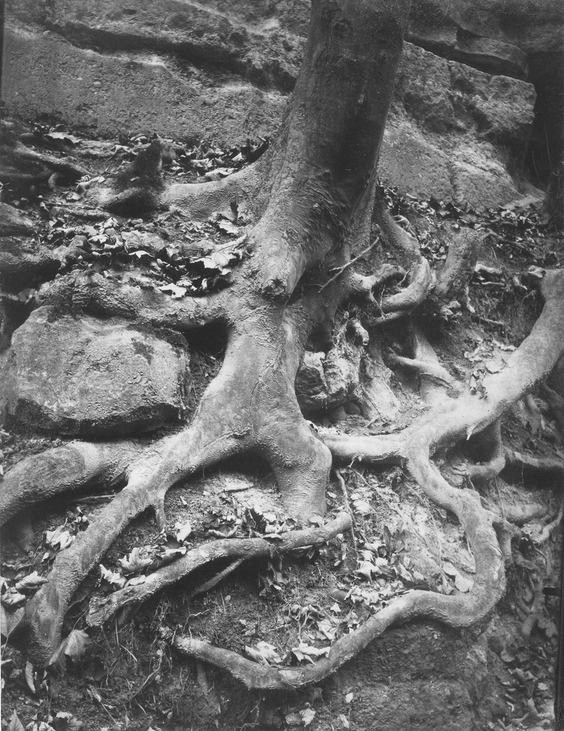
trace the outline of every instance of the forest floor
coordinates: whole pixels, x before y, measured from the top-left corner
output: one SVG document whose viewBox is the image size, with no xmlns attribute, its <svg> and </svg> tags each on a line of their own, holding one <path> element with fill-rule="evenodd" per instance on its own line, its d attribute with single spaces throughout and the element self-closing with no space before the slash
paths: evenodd
<svg viewBox="0 0 564 731">
<path fill-rule="evenodd" d="M 160 637 L 161 627 L 177 628 L 267 663 L 301 664 L 325 655 L 331 642 L 397 595 L 417 586 L 442 592 L 467 591 L 472 581 L 473 561 L 458 526 L 430 502 L 400 468 L 373 469 L 353 464 L 334 474 L 328 492 L 328 513 L 352 510 L 354 530 L 317 549 L 303 549 L 276 561 L 246 562 L 212 589 L 205 586 L 225 565 L 197 574 L 141 605 L 126 608 L 102 628 L 93 630 L 84 624 L 90 601 L 130 582 L 143 581 L 143 575 L 198 544 L 219 537 L 273 535 L 293 526 L 284 514 L 271 474 L 258 462 L 238 460 L 170 489 L 165 506 L 170 530 L 160 533 L 148 515 L 136 520 L 119 539 L 74 597 L 64 634 L 72 636 L 48 676 L 35 678 L 35 694 L 26 681 L 24 648 L 2 645 L 3 730 L 137 730 L 309 728 L 313 730 L 381 728 L 367 725 L 368 711 L 362 701 L 376 682 L 401 682 L 411 682 L 418 652 L 429 676 L 442 674 L 447 661 L 441 649 L 460 639 L 485 649 L 487 668 L 475 697 L 466 698 L 480 729 L 551 729 L 557 632 L 560 540 L 557 530 L 542 544 L 537 540 L 543 526 L 558 513 L 561 497 L 557 489 L 512 474 L 487 498 L 501 506 L 538 504 L 537 516 L 523 526 L 513 549 L 518 559 L 508 570 L 507 593 L 486 626 L 460 633 L 426 623 L 391 631 L 380 641 L 383 667 L 351 683 L 333 678 L 300 693 L 250 693 L 214 668 L 180 659 Z M 540 201 L 478 213 L 462 205 L 404 197 L 389 189 L 391 212 L 417 233 L 424 255 L 434 263 L 445 259 L 450 227 L 467 226 L 483 231 L 482 249 L 469 291 L 469 307 L 448 312 L 426 332 L 444 366 L 478 391 L 487 364 L 503 368 L 503 359 L 529 332 L 542 306 L 524 276 L 529 268 L 564 265 L 563 241 L 541 223 Z M 85 224 L 72 217 L 72 206 L 81 205 L 81 189 L 53 187 L 27 194 L 4 190 L 4 200 L 18 207 L 37 223 L 37 241 L 51 249 L 75 241 L 78 250 L 65 266 L 107 273 L 119 271 L 180 297 L 229 286 L 229 271 L 240 260 L 239 242 L 245 223 L 245 211 L 220 211 L 203 224 L 185 220 L 169 210 L 148 221 L 108 217 Z M 111 496 L 93 491 L 55 500 L 32 511 L 32 531 L 24 551 L 4 534 L 0 574 L 3 600 L 17 583 L 24 602 L 48 571 L 56 554 L 85 528 Z M 44 126 L 29 131 L 37 145 L 61 154 L 70 150 L 101 177 L 129 162 L 143 138 L 109 141 L 85 140 L 63 129 Z M 504 445 L 516 450 L 564 457 L 564 450 L 545 404 L 537 394 L 508 412 L 503 423 Z M 205 144 L 188 149 L 176 144 L 178 155 L 164 176 L 183 183 L 223 176 L 254 159 L 268 143 L 262 141 L 229 151 Z M 399 430 L 425 407 L 406 382 L 396 377 L 390 385 L 402 405 L 400 419 L 392 424 L 371 424 L 353 413 L 336 422 L 326 413 L 315 419 L 321 427 L 367 433 Z M 221 346 L 213 337 L 190 340 L 194 406 L 222 360 Z M 28 433 L 11 424 L 0 430 L 3 471 L 23 457 L 58 443 L 56 437 Z M 159 253 L 143 248 L 143 234 L 156 232 L 171 244 Z M 2 631 L 9 634 L 21 604 L 2 605 Z M 23 320 L 33 303 L 34 290 L 12 295 Z M 210 259 L 206 239 L 225 239 L 224 256 Z M 452 708 L 452 729 L 467 729 L 467 715 Z M 178 242 L 194 254 L 191 265 L 179 264 Z M 431 728 L 414 717 L 412 729 Z"/>
</svg>

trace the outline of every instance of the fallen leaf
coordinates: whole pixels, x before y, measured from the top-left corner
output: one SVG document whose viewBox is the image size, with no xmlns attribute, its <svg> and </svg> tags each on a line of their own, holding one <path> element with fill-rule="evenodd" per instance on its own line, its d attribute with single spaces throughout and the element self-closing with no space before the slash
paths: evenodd
<svg viewBox="0 0 564 731">
<path fill-rule="evenodd" d="M 8 722 L 6 729 L 6 731 L 25 731 L 24 727 L 19 718 L 15 710 L 14 710 Z"/>
<path fill-rule="evenodd" d="M 444 561 L 442 565 L 442 569 L 447 575 L 451 577 L 456 577 L 459 573 L 455 566 L 453 564 L 447 561 Z"/>
<path fill-rule="evenodd" d="M 74 537 L 63 525 L 52 531 L 46 531 L 45 537 L 47 545 L 56 549 L 62 550 L 68 547 L 74 541 Z"/>
<path fill-rule="evenodd" d="M 354 693 L 350 692 L 346 694 L 345 699 L 345 703 L 349 704 L 353 701 L 354 697 Z"/>
<path fill-rule="evenodd" d="M 315 709 L 310 708 L 306 708 L 298 712 L 302 720 L 304 728 L 310 725 L 315 717 L 316 713 Z"/>
<path fill-rule="evenodd" d="M 128 555 L 127 557 L 118 559 L 118 562 L 122 568 L 126 573 L 136 573 L 141 571 L 152 563 L 152 559 L 148 554 L 146 547 L 134 547 Z"/>
<path fill-rule="evenodd" d="M 57 663 L 63 655 L 74 660 L 80 659 L 84 654 L 91 641 L 87 633 L 83 630 L 74 629 L 63 640 L 55 652 L 51 657 L 48 664 L 51 665 Z"/>
<path fill-rule="evenodd" d="M 354 511 L 359 514 L 364 516 L 368 515 L 373 511 L 368 501 L 362 499 L 353 502 Z"/>
<path fill-rule="evenodd" d="M 167 294 L 170 294 L 173 299 L 179 299 L 185 296 L 187 291 L 185 287 L 178 286 L 173 283 L 169 283 L 169 284 L 159 287 L 160 291 Z"/>
<path fill-rule="evenodd" d="M 127 581 L 126 586 L 132 586 L 139 585 L 145 583 L 146 579 L 146 576 L 142 575 L 130 579 Z"/>
<path fill-rule="evenodd" d="M 282 659 L 276 650 L 275 646 L 265 641 L 258 641 L 254 647 L 245 646 L 245 652 L 253 659 L 263 665 L 276 664 L 281 664 Z"/>
<path fill-rule="evenodd" d="M 177 523 L 175 526 L 175 537 L 177 541 L 181 543 L 185 541 L 189 537 L 192 532 L 192 526 L 190 521 L 186 521 L 182 523 Z"/>
<path fill-rule="evenodd" d="M 26 602 L 27 597 L 23 594 L 19 592 L 13 587 L 12 587 L 2 595 L 2 599 L 1 601 L 2 605 L 10 609 L 14 609 Z"/>
<path fill-rule="evenodd" d="M 470 591 L 473 585 L 473 581 L 467 578 L 461 574 L 458 574 L 454 580 L 455 586 L 460 592 L 465 593 Z"/>
<path fill-rule="evenodd" d="M 376 566 L 372 562 L 363 560 L 359 562 L 358 568 L 356 569 L 355 573 L 367 579 L 371 581 L 373 573 L 377 572 Z"/>
<path fill-rule="evenodd" d="M 239 232 L 239 228 L 235 224 L 230 221 L 226 220 L 222 220 L 217 223 L 218 229 L 222 232 L 226 234 L 233 235 L 237 235 Z"/>
<path fill-rule="evenodd" d="M 19 591 L 34 591 L 42 585 L 47 582 L 47 578 L 43 577 L 36 571 L 35 571 L 20 580 L 16 583 L 15 588 Z"/>
<path fill-rule="evenodd" d="M 7 640 L 13 632 L 18 626 L 24 617 L 25 611 L 24 607 L 20 607 L 12 611 L 8 611 L 0 604 L 0 634 Z"/>
<path fill-rule="evenodd" d="M 329 646 L 322 648 L 318 648 L 314 646 L 308 645 L 305 643 L 301 642 L 297 647 L 291 649 L 291 651 L 299 662 L 303 661 L 314 662 L 313 658 L 317 658 L 328 655 L 330 648 Z"/>
<path fill-rule="evenodd" d="M 123 588 L 126 582 L 126 578 L 117 572 L 112 571 L 108 569 L 102 564 L 100 564 L 100 568 L 101 578 L 108 583 L 119 588 Z"/>
</svg>

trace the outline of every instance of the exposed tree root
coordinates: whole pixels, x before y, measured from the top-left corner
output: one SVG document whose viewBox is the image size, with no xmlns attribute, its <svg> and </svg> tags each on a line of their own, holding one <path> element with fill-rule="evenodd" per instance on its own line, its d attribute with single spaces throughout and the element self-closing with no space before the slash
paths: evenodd
<svg viewBox="0 0 564 731">
<path fill-rule="evenodd" d="M 12 165 L 13 169 L 0 169 L 0 178 L 5 182 L 15 184 L 22 183 L 28 185 L 38 183 L 47 182 L 52 175 L 59 177 L 65 182 L 74 182 L 89 173 L 85 168 L 70 161 L 66 158 L 60 158 L 32 150 L 19 141 L 14 141 L 13 144 L 0 144 L 0 156 L 4 164 Z"/>
<path fill-rule="evenodd" d="M 62 493 L 79 490 L 95 483 L 116 483 L 123 479 L 131 463 L 142 454 L 146 446 L 141 443 L 128 442 L 112 443 L 88 443 L 76 441 L 27 458 L 19 462 L 9 471 L 1 482 L 0 499 L 0 525 L 4 524 L 22 510 Z"/>
<path fill-rule="evenodd" d="M 341 302 L 354 294 L 373 297 L 374 286 L 401 271 L 383 267 L 370 277 L 350 272 L 351 251 L 363 251 L 368 244 L 376 184 L 375 169 L 401 46 L 408 2 L 385 0 L 381 2 L 315 0 L 305 59 L 279 144 L 269 160 L 217 183 L 165 188 L 160 177 L 163 150 L 157 143 L 149 145 L 145 186 L 134 182 L 139 165 L 106 198 L 107 209 L 148 214 L 161 204 L 178 205 L 201 217 L 218 208 L 247 206 L 258 219 L 248 235 L 248 258 L 236 271 L 230 288 L 210 297 L 177 299 L 94 275 L 67 275 L 43 288 L 41 302 L 99 316 L 114 316 L 185 331 L 218 322 L 226 328 L 227 344 L 222 368 L 206 389 L 192 423 L 177 434 L 143 445 L 132 442 L 118 445 L 71 443 L 25 461 L 6 475 L 0 505 L 5 520 L 33 502 L 95 482 L 124 482 L 125 486 L 69 548 L 59 553 L 46 582 L 26 605 L 27 652 L 34 662 L 47 665 L 60 645 L 64 617 L 74 592 L 129 522 L 151 508 L 160 527 L 165 526 L 164 497 L 170 486 L 221 460 L 243 452 L 261 456 L 272 469 L 288 512 L 303 521 L 326 512 L 325 496 L 332 460 L 403 465 L 429 499 L 457 517 L 476 561 L 476 574 L 471 592 L 449 595 L 414 590 L 392 601 L 358 629 L 337 640 L 325 658 L 307 667 L 266 667 L 197 639 L 165 635 L 180 652 L 226 669 L 250 688 L 287 689 L 318 682 L 349 660 L 389 626 L 419 617 L 440 620 L 453 627 L 466 627 L 486 616 L 504 592 L 504 561 L 496 530 L 506 539 L 507 523 L 485 508 L 477 491 L 453 487 L 430 460 L 439 448 L 452 446 L 484 432 L 494 439 L 493 449 L 480 451 L 470 473 L 475 480 L 497 474 L 504 460 L 498 421 L 505 410 L 551 371 L 564 346 L 564 272 L 547 272 L 541 285 L 546 304 L 530 335 L 510 357 L 504 371 L 485 377 L 482 397 L 468 393 L 452 399 L 454 382 L 419 329 L 413 328 L 412 357 L 392 356 L 392 362 L 417 371 L 429 410 L 398 434 L 355 436 L 313 431 L 303 418 L 295 394 L 296 373 L 312 331 L 328 329 Z M 319 543 L 350 526 L 350 517 L 342 514 L 330 525 L 284 534 L 276 544 L 264 538 L 218 541 L 199 547 L 175 563 L 93 605 L 88 622 L 98 626 L 121 606 L 142 600 L 208 562 L 222 559 L 237 561 Z M 435 278 L 414 237 L 397 225 L 379 200 L 379 222 L 384 238 L 397 254 L 410 284 L 379 302 L 383 323 L 413 312 L 430 294 Z M 440 279 L 439 296 L 448 296 L 467 272 L 474 252 L 471 240 L 455 246 Z M 75 178 L 80 171 L 71 165 L 60 172 Z M 257 172 L 263 163 L 268 169 L 268 184 Z M 46 165 L 50 161 L 32 156 L 26 159 Z"/>
<path fill-rule="evenodd" d="M 433 290 L 433 295 L 445 302 L 454 299 L 465 299 L 467 288 L 477 260 L 479 238 L 477 232 L 472 229 L 461 229 L 457 234 L 453 232 L 445 262 L 437 277 L 436 283 Z"/>
<path fill-rule="evenodd" d="M 221 292 L 206 297 L 189 297 L 182 299 L 173 299 L 158 291 L 145 289 L 130 284 L 113 282 L 98 274 L 71 272 L 44 286 L 39 293 L 38 300 L 40 304 L 53 305 L 59 308 L 101 317 L 118 317 L 157 327 L 164 327 L 184 331 L 201 327 L 224 319 L 227 302 L 226 294 Z"/>
<path fill-rule="evenodd" d="M 170 635 L 173 646 L 184 654 L 209 662 L 227 671 L 250 688 L 271 689 L 297 688 L 320 681 L 350 659 L 392 624 L 420 617 L 440 620 L 453 627 L 469 626 L 485 616 L 495 605 L 503 593 L 505 584 L 504 562 L 496 534 L 498 519 L 482 507 L 479 496 L 474 490 L 459 490 L 450 485 L 430 461 L 431 454 L 437 447 L 464 438 L 497 422 L 502 412 L 552 370 L 563 348 L 564 344 L 556 334 L 564 332 L 564 313 L 561 303 L 564 292 L 564 273 L 549 272 L 544 283 L 545 307 L 531 333 L 513 354 L 503 374 L 493 374 L 486 383 L 487 397 L 483 399 L 469 395 L 447 404 L 433 408 L 400 434 L 388 437 L 336 437 L 325 439 L 335 456 L 361 459 L 368 462 L 403 458 L 405 466 L 427 496 L 436 504 L 457 516 L 475 558 L 476 571 L 474 585 L 469 593 L 449 596 L 426 591 L 414 591 L 394 600 L 357 630 L 342 637 L 332 646 L 327 657 L 304 668 L 284 667 L 265 667 L 229 651 L 217 648 L 201 640 Z"/>
<path fill-rule="evenodd" d="M 474 482 L 484 483 L 496 477 L 502 471 L 505 466 L 506 460 L 501 434 L 501 425 L 499 419 L 489 427 L 483 430 L 479 436 L 489 454 L 485 461 L 477 463 L 477 462 L 468 464 L 467 469 L 467 476 Z"/>
<path fill-rule="evenodd" d="M 530 470 L 564 475 L 564 460 L 555 457 L 545 456 L 535 456 L 515 450 L 506 447 L 504 451 L 505 455 L 506 463 L 511 466 L 517 467 L 525 472 Z"/>
<path fill-rule="evenodd" d="M 86 622 L 91 626 L 98 626 L 104 623 L 121 608 L 129 604 L 141 602 L 170 585 L 180 580 L 198 568 L 219 560 L 247 560 L 266 557 L 271 558 L 307 546 L 315 546 L 326 542 L 338 534 L 347 531 L 351 526 L 351 520 L 349 515 L 342 513 L 324 526 L 307 528 L 269 537 L 230 539 L 211 541 L 187 552 L 183 557 L 151 574 L 146 577 L 144 583 L 126 587 L 107 596 L 91 602 Z"/>
</svg>

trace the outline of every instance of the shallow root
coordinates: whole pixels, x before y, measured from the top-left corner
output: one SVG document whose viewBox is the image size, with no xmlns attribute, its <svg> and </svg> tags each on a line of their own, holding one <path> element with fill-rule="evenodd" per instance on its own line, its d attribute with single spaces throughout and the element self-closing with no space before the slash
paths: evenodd
<svg viewBox="0 0 564 731">
<path fill-rule="evenodd" d="M 91 602 L 87 619 L 88 626 L 100 626 L 124 606 L 141 602 L 170 585 L 179 581 L 196 569 L 220 560 L 247 560 L 259 558 L 272 558 L 306 546 L 316 546 L 326 542 L 338 534 L 347 531 L 351 526 L 350 515 L 343 513 L 325 525 L 264 537 L 218 540 L 209 542 L 189 551 L 178 560 L 145 577 L 144 582 L 123 588 L 106 597 Z"/>
<path fill-rule="evenodd" d="M 433 502 L 452 513 L 458 518 L 475 559 L 476 571 L 473 587 L 469 593 L 448 596 L 428 591 L 413 591 L 394 600 L 356 630 L 342 637 L 331 647 L 328 656 L 306 667 L 266 667 L 196 638 L 167 635 L 173 646 L 183 654 L 221 667 L 250 688 L 267 689 L 297 688 L 322 680 L 354 656 L 391 625 L 419 617 L 439 620 L 454 628 L 470 626 L 488 614 L 502 596 L 505 588 L 504 556 L 501 551 L 496 532 L 500 519 L 483 507 L 478 493 L 471 489 L 461 490 L 449 484 L 431 461 L 431 455 L 437 448 L 471 436 L 497 422 L 502 412 L 531 388 L 533 384 L 551 371 L 563 348 L 564 316 L 561 305 L 564 288 L 563 272 L 551 273 L 544 292 L 547 303 L 531 334 L 513 354 L 505 371 L 486 379 L 487 398 L 468 395 L 433 408 L 400 434 L 379 437 L 325 436 L 325 440 L 335 457 L 376 462 L 402 461 L 423 491 Z"/>
</svg>

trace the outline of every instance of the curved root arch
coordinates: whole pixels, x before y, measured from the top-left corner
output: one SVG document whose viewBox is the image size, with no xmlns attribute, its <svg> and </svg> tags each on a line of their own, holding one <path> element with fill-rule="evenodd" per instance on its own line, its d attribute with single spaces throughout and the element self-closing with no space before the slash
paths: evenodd
<svg viewBox="0 0 564 731">
<path fill-rule="evenodd" d="M 296 373 L 312 330 L 327 328 L 344 299 L 361 294 L 374 302 L 373 287 L 403 269 L 379 267 L 371 277 L 347 269 L 368 246 L 376 185 L 375 168 L 401 47 L 408 3 L 386 0 L 380 2 L 315 0 L 305 60 L 279 146 L 268 166 L 270 178 L 256 205 L 261 217 L 248 235 L 250 256 L 235 274 L 232 286 L 216 295 L 177 301 L 96 277 L 65 276 L 44 290 L 44 301 L 77 306 L 96 315 L 112 315 L 186 331 L 212 323 L 224 325 L 229 335 L 222 369 L 207 388 L 191 424 L 177 434 L 146 445 L 134 442 L 113 445 L 73 443 L 24 461 L 5 476 L 0 502 L 4 521 L 32 502 L 94 482 L 122 482 L 125 486 L 72 545 L 57 556 L 47 580 L 25 608 L 29 657 L 36 663 L 47 665 L 60 644 L 64 616 L 76 588 L 130 522 L 151 507 L 160 525 L 165 524 L 164 497 L 171 485 L 214 463 L 243 452 L 259 453 L 270 464 L 289 511 L 304 519 L 325 512 L 325 495 L 332 459 L 404 465 L 430 499 L 458 517 L 476 559 L 476 578 L 469 594 L 449 596 L 417 590 L 396 599 L 357 630 L 338 639 L 325 659 L 304 668 L 266 668 L 197 639 L 166 635 L 179 651 L 225 668 L 251 688 L 289 688 L 317 682 L 347 661 L 391 625 L 417 617 L 435 618 L 456 627 L 468 626 L 488 614 L 504 590 L 504 565 L 495 530 L 505 527 L 500 518 L 482 507 L 476 491 L 453 488 L 430 460 L 437 449 L 467 439 L 497 423 L 505 409 L 551 370 L 562 350 L 564 273 L 548 272 L 542 284 L 546 305 L 532 332 L 510 359 L 504 371 L 484 379 L 485 397 L 466 395 L 451 399 L 452 381 L 415 328 L 414 357 L 394 356 L 395 363 L 420 373 L 423 397 L 434 406 L 400 434 L 377 436 L 315 435 L 301 415 L 294 389 Z M 104 604 L 91 607 L 90 622 L 98 625 L 124 604 L 141 600 L 220 555 L 237 562 L 249 555 L 268 555 L 273 547 L 261 538 L 251 545 L 235 539 L 228 544 L 211 544 L 147 578 L 143 588 L 118 592 Z M 380 226 L 389 246 L 398 251 L 408 273 L 409 286 L 379 303 L 382 322 L 412 313 L 432 291 L 435 279 L 415 240 L 380 210 Z M 241 187 L 241 194 L 250 197 L 257 191 L 256 169 L 221 185 L 170 189 L 161 199 L 201 210 Z M 286 535 L 278 551 L 321 542 L 350 525 L 346 515 L 323 527 Z M 436 293 L 440 297 L 462 274 L 472 257 L 470 251 L 448 269 Z M 504 461 L 500 444 L 480 475 L 494 474 Z M 135 189 L 117 197 L 119 206 L 134 198 Z"/>
</svg>

